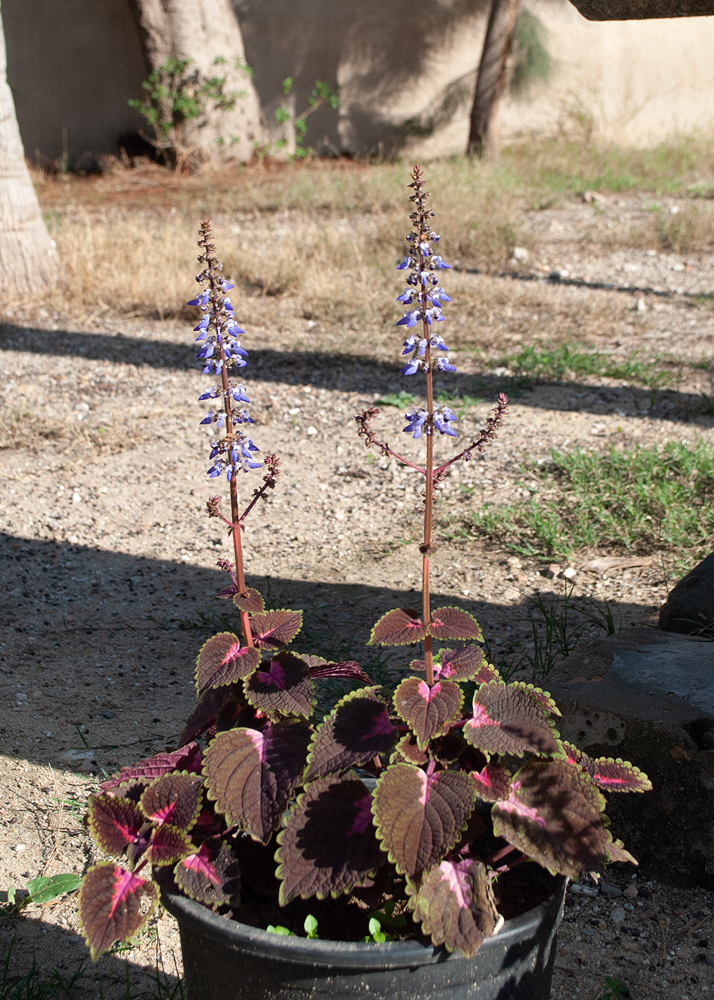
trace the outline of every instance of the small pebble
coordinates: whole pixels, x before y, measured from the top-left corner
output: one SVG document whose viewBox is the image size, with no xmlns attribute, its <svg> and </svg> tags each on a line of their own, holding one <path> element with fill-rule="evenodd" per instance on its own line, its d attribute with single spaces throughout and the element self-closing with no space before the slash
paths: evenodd
<svg viewBox="0 0 714 1000">
<path fill-rule="evenodd" d="M 630 883 L 625 889 L 623 893 L 624 896 L 630 898 L 635 898 L 638 894 L 638 890 L 636 885 Z"/>
<path fill-rule="evenodd" d="M 101 715 L 106 718 L 111 719 L 115 717 L 115 713 L 113 711 L 107 710 L 101 713 Z"/>
<path fill-rule="evenodd" d="M 569 580 L 573 580 L 577 575 L 577 571 L 572 567 L 569 567 L 562 571 L 562 575 L 565 579 Z"/>
<path fill-rule="evenodd" d="M 622 943 L 621 947 L 625 950 L 631 952 L 639 952 L 639 945 L 635 942 L 626 941 Z"/>
<path fill-rule="evenodd" d="M 18 854 L 24 853 L 27 849 L 27 845 L 19 843 L 13 847 L 13 851 Z"/>
<path fill-rule="evenodd" d="M 618 897 L 624 895 L 621 889 L 615 886 L 611 885 L 607 883 L 603 883 L 600 888 L 600 891 L 603 895 L 611 897 Z"/>
<path fill-rule="evenodd" d="M 625 910 L 621 907 L 615 907 L 611 913 L 611 921 L 616 924 L 621 924 L 625 919 Z"/>
<path fill-rule="evenodd" d="M 307 432 L 308 436 L 313 436 L 317 435 L 318 431 L 317 430 L 314 426 L 310 426 L 307 428 Z"/>
</svg>

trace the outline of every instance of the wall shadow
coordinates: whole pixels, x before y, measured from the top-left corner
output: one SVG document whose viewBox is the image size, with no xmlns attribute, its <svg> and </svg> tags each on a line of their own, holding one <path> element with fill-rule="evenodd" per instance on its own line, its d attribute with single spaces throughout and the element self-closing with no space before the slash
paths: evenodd
<svg viewBox="0 0 714 1000">
<path fill-rule="evenodd" d="M 597 387 L 571 381 L 537 381 L 522 377 L 500 377 L 487 373 L 466 374 L 457 372 L 449 375 L 442 385 L 449 393 L 495 399 L 501 390 L 523 405 L 541 409 L 589 412 L 600 415 L 618 412 L 624 405 L 629 414 L 686 423 L 701 412 L 701 394 L 668 389 Z M 175 370 L 197 369 L 194 346 L 115 334 L 94 334 L 62 330 L 53 331 L 6 324 L 0 326 L 0 351 L 15 351 Z M 397 360 L 389 362 L 363 355 L 306 351 L 284 351 L 272 349 L 257 349 L 250 352 L 250 378 L 268 383 L 309 384 L 333 390 L 394 393 L 398 371 Z M 406 388 L 409 383 L 400 379 L 399 388 Z"/>
</svg>

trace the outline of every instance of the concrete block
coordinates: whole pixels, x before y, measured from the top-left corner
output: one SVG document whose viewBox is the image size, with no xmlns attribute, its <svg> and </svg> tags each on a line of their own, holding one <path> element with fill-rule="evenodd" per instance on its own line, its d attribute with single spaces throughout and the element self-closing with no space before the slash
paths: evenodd
<svg viewBox="0 0 714 1000">
<path fill-rule="evenodd" d="M 552 694 L 563 714 L 558 727 L 562 736 L 592 755 L 627 759 L 647 773 L 653 783 L 654 791 L 642 794 L 610 794 L 607 807 L 614 833 L 639 861 L 643 875 L 681 886 L 698 885 L 714 888 L 714 642 L 642 627 L 604 639 L 592 640 L 578 647 L 565 662 L 552 671 L 543 685 Z"/>
</svg>

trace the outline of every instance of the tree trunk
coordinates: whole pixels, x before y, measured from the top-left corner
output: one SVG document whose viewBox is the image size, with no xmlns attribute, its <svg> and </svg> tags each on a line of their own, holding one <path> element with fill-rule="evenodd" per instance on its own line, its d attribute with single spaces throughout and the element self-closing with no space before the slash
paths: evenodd
<svg viewBox="0 0 714 1000">
<path fill-rule="evenodd" d="M 205 77 L 226 77 L 224 90 L 241 94 L 231 109 L 216 110 L 209 114 L 207 121 L 186 121 L 182 128 L 182 139 L 185 146 L 195 150 L 203 162 L 248 161 L 255 151 L 255 144 L 266 143 L 267 137 L 261 118 L 259 102 L 250 74 L 245 67 L 245 54 L 240 27 L 230 0 L 129 0 L 144 42 L 147 60 L 151 70 L 159 69 L 169 58 L 193 61 L 193 67 Z"/>
<path fill-rule="evenodd" d="M 7 82 L 5 42 L 0 9 L 0 301 L 4 302 L 36 290 L 56 277 L 57 261 L 53 243 L 48 234 L 26 164 L 12 94 Z"/>
<path fill-rule="evenodd" d="M 521 0 L 492 0 L 489 17 L 477 79 L 474 100 L 471 113 L 467 154 L 482 157 L 496 156 L 499 147 L 498 124 L 498 105 L 506 83 L 508 57 L 510 53 L 513 33 Z"/>
</svg>

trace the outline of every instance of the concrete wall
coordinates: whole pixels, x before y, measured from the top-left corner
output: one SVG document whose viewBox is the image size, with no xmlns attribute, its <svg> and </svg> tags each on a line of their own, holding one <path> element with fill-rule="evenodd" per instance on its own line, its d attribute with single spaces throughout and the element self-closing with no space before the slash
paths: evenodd
<svg viewBox="0 0 714 1000">
<path fill-rule="evenodd" d="M 126 103 L 129 97 L 141 95 L 141 84 L 147 73 L 139 35 L 125 0 L 2 0 L 2 15 L 8 55 L 8 80 L 14 96 L 18 119 L 27 157 L 33 162 L 44 157 L 54 160 L 63 155 L 63 133 L 66 129 L 66 147 L 73 165 L 91 162 L 95 154 L 117 151 L 119 138 L 138 129 L 141 119 Z"/>
<path fill-rule="evenodd" d="M 338 110 L 322 108 L 309 118 L 308 141 L 317 148 L 425 157 L 458 153 L 465 148 L 471 97 L 485 29 L 485 0 L 234 0 L 265 118 L 275 140 L 284 133 L 275 121 L 275 108 L 285 103 L 298 114 L 306 108 L 315 79 L 341 85 L 342 104 Z M 526 0 L 545 26 L 555 66 L 550 83 L 533 87 L 526 95 L 504 100 L 501 117 L 503 138 L 568 130 L 607 141 L 644 145 L 660 141 L 673 133 L 714 129 L 714 18 L 627 22 L 588 22 L 565 0 Z M 11 82 L 26 153 L 55 159 L 62 154 L 64 128 L 70 156 L 75 164 L 85 155 L 116 151 L 120 135 L 137 130 L 141 119 L 125 105 L 127 97 L 139 95 L 146 70 L 138 34 L 126 0 L 1 0 Z M 286 100 L 280 84 L 289 75 L 295 80 L 292 94 Z"/>
</svg>

